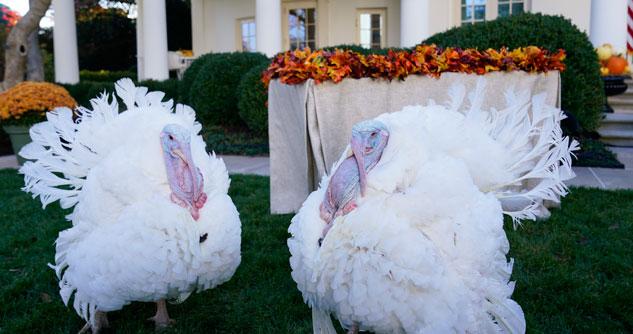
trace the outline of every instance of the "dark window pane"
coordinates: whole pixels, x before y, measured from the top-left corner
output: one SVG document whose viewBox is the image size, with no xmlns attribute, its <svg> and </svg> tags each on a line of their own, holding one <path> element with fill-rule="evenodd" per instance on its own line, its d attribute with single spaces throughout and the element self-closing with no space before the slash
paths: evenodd
<svg viewBox="0 0 633 334">
<path fill-rule="evenodd" d="M 316 49 L 315 41 L 311 40 L 313 41 L 309 41 L 308 44 L 308 45 L 312 50 Z"/>
<path fill-rule="evenodd" d="M 315 26 L 313 23 L 312 25 L 308 25 L 308 30 L 307 39 L 312 40 L 316 39 L 315 38 Z"/>
<path fill-rule="evenodd" d="M 505 17 L 510 15 L 509 9 L 510 10 L 509 4 L 499 4 L 498 9 L 498 16 L 501 17 Z"/>
<path fill-rule="evenodd" d="M 519 14 L 524 12 L 524 7 L 523 3 L 513 3 L 512 6 L 512 14 L 514 15 Z"/>
<path fill-rule="evenodd" d="M 499 3 L 506 3 L 510 1 L 511 0 L 498 0 Z"/>
<path fill-rule="evenodd" d="M 381 38 L 380 34 L 380 30 L 372 30 L 371 39 L 371 43 L 374 44 L 380 44 Z"/>
<path fill-rule="evenodd" d="M 381 19 L 380 14 L 371 14 L 371 28 L 378 29 L 381 27 Z"/>
<path fill-rule="evenodd" d="M 315 21 L 315 9 L 311 8 L 309 9 L 307 9 L 307 17 L 308 23 L 314 23 Z"/>
<path fill-rule="evenodd" d="M 468 2 L 472 2 L 471 1 L 463 0 L 461 0 L 461 4 L 464 5 Z"/>
<path fill-rule="evenodd" d="M 485 6 L 475 6 L 474 12 L 475 14 L 475 20 L 485 19 Z"/>
<path fill-rule="evenodd" d="M 462 20 L 471 20 L 472 18 L 472 8 L 470 7 L 462 7 Z"/>
</svg>

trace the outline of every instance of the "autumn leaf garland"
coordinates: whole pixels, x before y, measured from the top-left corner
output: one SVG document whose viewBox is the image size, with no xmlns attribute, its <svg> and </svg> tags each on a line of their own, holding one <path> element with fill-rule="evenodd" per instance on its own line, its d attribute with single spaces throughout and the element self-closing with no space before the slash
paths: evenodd
<svg viewBox="0 0 633 334">
<path fill-rule="evenodd" d="M 500 71 L 522 71 L 531 72 L 564 71 L 565 67 L 563 62 L 566 56 L 565 51 L 560 49 L 555 53 L 533 46 L 509 50 L 503 47 L 499 50 L 489 49 L 481 51 L 476 49 L 442 48 L 432 45 L 420 45 L 411 51 L 390 51 L 385 55 L 364 55 L 348 50 L 337 49 L 333 51 L 318 50 L 312 51 L 308 48 L 301 50 L 288 51 L 277 55 L 262 76 L 262 80 L 267 87 L 271 80 L 277 79 L 286 84 L 298 84 L 312 78 L 317 84 L 327 81 L 337 83 L 346 78 L 382 78 L 390 80 L 397 79 L 403 80 L 409 75 L 426 75 L 438 78 L 443 72 L 455 72 L 481 75 L 489 72 Z"/>
</svg>

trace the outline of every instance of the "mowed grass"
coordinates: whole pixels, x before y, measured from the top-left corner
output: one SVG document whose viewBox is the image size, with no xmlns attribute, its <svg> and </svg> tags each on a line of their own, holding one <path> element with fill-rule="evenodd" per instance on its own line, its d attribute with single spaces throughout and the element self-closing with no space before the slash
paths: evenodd
<svg viewBox="0 0 633 334">
<path fill-rule="evenodd" d="M 518 281 L 514 297 L 525 311 L 529 333 L 604 333 L 633 332 L 633 192 L 573 189 L 572 194 L 564 200 L 562 208 L 553 210 L 552 218 L 546 222 L 527 222 L 516 232 L 506 223 L 511 246 L 511 256 L 515 258 L 514 277 Z M 232 280 L 218 288 L 193 295 L 181 305 L 169 305 L 170 315 L 178 321 L 167 333 L 311 333 L 310 313 L 290 276 L 286 243 L 290 215 L 268 215 L 269 178 L 237 175 L 232 177 L 231 195 L 241 213 L 242 225 L 242 263 Z M 54 259 L 54 241 L 59 231 L 70 226 L 63 218 L 67 212 L 54 205 L 42 211 L 38 203 L 19 190 L 23 180 L 15 171 L 2 170 L 0 178 L 0 333 L 76 333 L 84 324 L 74 312 L 63 305 L 58 294 L 56 276 L 46 265 Z M 152 303 L 133 303 L 121 311 L 109 313 L 111 333 L 153 333 L 152 323 L 145 321 L 156 311 Z"/>
</svg>

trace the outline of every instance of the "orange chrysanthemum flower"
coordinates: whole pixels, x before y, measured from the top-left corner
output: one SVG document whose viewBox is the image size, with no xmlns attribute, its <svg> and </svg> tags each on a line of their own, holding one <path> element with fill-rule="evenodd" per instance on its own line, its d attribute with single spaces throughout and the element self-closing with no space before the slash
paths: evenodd
<svg viewBox="0 0 633 334">
<path fill-rule="evenodd" d="M 43 120 L 45 113 L 58 107 L 64 107 L 75 108 L 77 104 L 65 88 L 51 83 L 41 82 L 27 82 L 20 83 L 8 90 L 0 93 L 0 120 L 6 123 L 23 123 L 18 120 L 26 118 L 36 121 L 40 119 Z"/>
</svg>

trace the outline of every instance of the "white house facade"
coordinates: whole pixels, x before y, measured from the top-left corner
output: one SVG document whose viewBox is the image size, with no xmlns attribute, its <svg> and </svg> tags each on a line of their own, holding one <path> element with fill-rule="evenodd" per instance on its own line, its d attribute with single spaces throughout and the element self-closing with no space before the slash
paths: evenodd
<svg viewBox="0 0 633 334">
<path fill-rule="evenodd" d="M 410 47 L 436 33 L 458 26 L 486 21 L 523 12 L 530 12 L 566 16 L 580 29 L 588 33 L 593 44 L 611 43 L 617 51 L 625 51 L 627 19 L 627 0 L 191 0 L 192 26 L 192 41 L 194 57 L 211 52 L 258 51 L 270 56 L 284 50 L 306 47 L 316 48 L 344 44 L 358 44 L 368 48 L 395 47 Z M 169 58 L 167 47 L 165 0 L 137 0 L 137 24 L 138 74 L 140 79 L 162 80 L 168 78 Z M 74 25 L 73 0 L 54 0 L 55 20 L 55 57 L 56 81 L 61 82 L 75 82 L 79 80 L 76 56 L 77 49 Z"/>
</svg>

